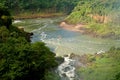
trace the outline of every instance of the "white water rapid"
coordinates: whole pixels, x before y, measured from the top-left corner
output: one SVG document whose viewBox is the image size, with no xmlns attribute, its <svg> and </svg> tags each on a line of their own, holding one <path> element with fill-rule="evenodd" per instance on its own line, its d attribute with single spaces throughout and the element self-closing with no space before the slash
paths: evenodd
<svg viewBox="0 0 120 80">
<path fill-rule="evenodd" d="M 75 60 L 70 59 L 69 56 L 65 56 L 67 57 L 64 57 L 64 62 L 60 65 L 58 67 L 58 73 L 61 78 L 61 80 L 81 80 L 79 79 L 78 79 L 76 74 L 75 71 Z"/>
<path fill-rule="evenodd" d="M 24 30 L 28 32 L 32 32 L 34 34 L 31 39 L 32 43 L 39 41 L 45 42 L 47 47 L 48 46 L 51 50 L 52 51 L 58 56 L 68 55 L 69 54 L 74 53 L 78 55 L 80 55 L 90 53 L 95 53 L 99 54 L 104 53 L 104 51 L 110 50 L 108 49 L 113 46 L 118 47 L 120 47 L 120 39 L 116 40 L 107 39 L 97 38 L 85 35 L 80 34 L 82 33 L 66 30 L 65 30 L 59 26 L 59 24 L 63 19 L 64 21 L 64 17 L 56 17 L 54 18 L 44 18 L 32 19 L 16 20 L 12 23 L 16 26 L 19 26 L 24 28 Z M 77 76 L 75 66 L 76 68 L 76 62 L 78 66 L 84 66 L 84 65 L 80 63 L 79 58 L 77 58 L 74 60 L 69 58 L 69 56 L 65 57 L 64 56 L 64 61 L 65 60 L 61 65 L 60 64 L 57 70 L 59 75 L 60 75 L 61 79 L 62 80 L 80 80 L 81 76 L 80 78 Z"/>
<path fill-rule="evenodd" d="M 23 21 L 20 20 L 16 20 L 12 23 L 19 23 Z"/>
<path fill-rule="evenodd" d="M 109 39 L 95 38 L 90 36 L 84 35 L 80 34 L 82 33 L 66 30 L 62 29 L 59 25 L 59 23 L 65 18 L 63 17 L 57 17 L 55 18 L 46 18 L 32 19 L 16 20 L 12 23 L 16 26 L 23 27 L 25 31 L 30 32 L 32 32 L 34 34 L 31 39 L 31 40 L 33 43 L 39 41 L 41 41 L 47 44 L 45 45 L 48 46 L 51 50 L 52 51 L 55 53 L 56 53 L 57 56 L 61 56 L 66 55 L 73 53 L 80 55 L 88 53 L 98 53 L 98 54 L 104 51 L 110 50 L 108 49 L 113 46 L 118 47 L 120 46 L 120 40 L 113 40 Z"/>
</svg>

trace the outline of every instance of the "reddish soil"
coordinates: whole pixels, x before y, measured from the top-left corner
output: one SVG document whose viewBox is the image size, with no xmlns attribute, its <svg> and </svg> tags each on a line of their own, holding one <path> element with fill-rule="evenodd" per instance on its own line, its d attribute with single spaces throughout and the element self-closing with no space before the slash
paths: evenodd
<svg viewBox="0 0 120 80">
<path fill-rule="evenodd" d="M 60 24 L 60 28 L 61 27 L 64 29 L 72 31 L 77 31 L 83 33 L 84 33 L 86 28 L 84 27 L 87 25 L 79 24 L 74 25 L 72 24 L 68 24 L 65 22 L 61 22 Z"/>
</svg>

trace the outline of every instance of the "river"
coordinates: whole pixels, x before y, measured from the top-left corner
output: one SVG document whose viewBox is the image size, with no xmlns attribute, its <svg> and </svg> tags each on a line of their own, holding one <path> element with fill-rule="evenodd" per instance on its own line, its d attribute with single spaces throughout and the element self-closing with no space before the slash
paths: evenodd
<svg viewBox="0 0 120 80">
<path fill-rule="evenodd" d="M 69 53 L 73 53 L 79 55 L 91 53 L 91 54 L 96 53 L 104 52 L 108 50 L 111 46 L 120 47 L 120 40 L 103 39 L 99 38 L 95 38 L 87 35 L 83 35 L 79 32 L 65 30 L 59 26 L 60 22 L 65 18 L 63 17 L 57 17 L 55 18 L 46 18 L 32 19 L 16 20 L 12 23 L 15 25 L 20 27 L 24 27 L 25 31 L 29 32 L 33 32 L 34 34 L 31 39 L 32 41 L 32 43 L 39 41 L 45 42 L 47 47 L 48 46 L 51 50 L 51 51 L 55 52 L 57 56 L 61 56 L 71 54 Z M 69 56 L 65 56 L 67 57 L 64 57 L 64 62 L 60 65 L 58 67 L 57 71 L 62 80 L 80 80 L 79 75 L 78 77 L 75 71 L 76 69 L 74 65 L 75 64 L 75 60 L 70 59 Z"/>
<path fill-rule="evenodd" d="M 82 54 L 95 53 L 99 52 L 100 51 L 107 51 L 110 47 L 114 46 L 116 47 L 120 47 L 120 40 L 113 40 L 107 39 L 95 38 L 87 35 L 83 35 L 79 32 L 76 32 L 65 30 L 59 26 L 60 22 L 65 18 L 63 17 L 57 17 L 53 18 L 43 18 L 33 19 L 17 20 L 12 23 L 17 26 L 24 27 L 25 31 L 31 32 L 35 33 L 34 34 L 31 39 L 33 41 L 31 42 L 41 41 L 45 42 L 48 47 L 53 51 L 55 52 L 57 56 L 61 56 L 72 53 L 80 55 Z"/>
</svg>

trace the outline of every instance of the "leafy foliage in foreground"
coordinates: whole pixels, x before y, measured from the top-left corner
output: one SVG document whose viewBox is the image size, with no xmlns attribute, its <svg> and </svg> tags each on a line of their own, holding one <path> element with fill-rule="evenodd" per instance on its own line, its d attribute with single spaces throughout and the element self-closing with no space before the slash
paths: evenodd
<svg viewBox="0 0 120 80">
<path fill-rule="evenodd" d="M 27 32 L 25 32 L 22 30 L 20 30 L 16 27 L 12 26 L 12 18 L 8 18 L 12 16 L 10 14 L 7 9 L 8 8 L 0 8 L 0 80 L 45 80 L 45 75 L 48 70 L 56 66 L 57 66 L 57 64 L 55 60 L 55 54 L 49 50 L 49 48 L 45 46 L 45 44 L 41 42 L 31 43 L 27 41 L 28 37 Z M 5 18 L 1 18 L 4 16 L 5 16 Z"/>
</svg>

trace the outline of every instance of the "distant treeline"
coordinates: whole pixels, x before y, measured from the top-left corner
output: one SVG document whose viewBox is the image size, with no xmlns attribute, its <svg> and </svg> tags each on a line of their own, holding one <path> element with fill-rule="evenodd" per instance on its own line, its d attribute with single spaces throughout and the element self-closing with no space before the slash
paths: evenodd
<svg viewBox="0 0 120 80">
<path fill-rule="evenodd" d="M 26 11 L 30 11 L 37 12 L 35 11 L 40 12 L 40 11 L 47 12 L 61 12 L 70 13 L 71 11 L 76 5 L 79 0 L 26 0 L 28 1 L 24 0 L 0 0 L 0 4 L 7 6 L 7 7 L 13 11 L 13 12 L 18 13 L 22 11 L 22 12 Z"/>
</svg>

